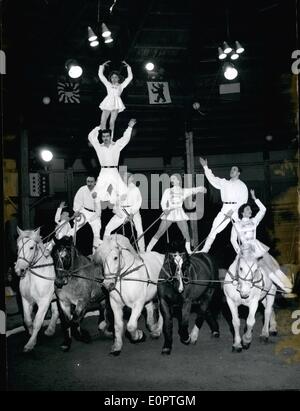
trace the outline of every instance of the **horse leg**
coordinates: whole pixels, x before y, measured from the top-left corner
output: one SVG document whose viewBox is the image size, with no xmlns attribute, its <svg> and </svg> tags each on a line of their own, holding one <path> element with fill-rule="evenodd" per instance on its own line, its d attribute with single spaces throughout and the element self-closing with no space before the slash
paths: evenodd
<svg viewBox="0 0 300 411">
<path fill-rule="evenodd" d="M 151 301 L 145 305 L 145 308 L 147 312 L 147 325 L 151 333 L 151 337 L 153 338 L 157 338 L 159 337 L 161 333 L 162 321 L 161 313 L 159 311 L 159 317 L 157 322 L 155 322 L 155 310 L 154 303 Z"/>
<path fill-rule="evenodd" d="M 231 312 L 232 318 L 232 323 L 234 330 L 234 342 L 232 347 L 232 351 L 235 352 L 240 352 L 242 351 L 242 347 L 240 333 L 240 321 L 238 311 L 238 306 L 230 298 L 226 296 L 228 306 L 229 306 Z"/>
<path fill-rule="evenodd" d="M 265 308 L 264 313 L 264 323 L 260 337 L 261 340 L 268 343 L 269 335 L 270 322 L 271 318 L 273 312 L 273 317 L 274 319 L 274 315 L 273 306 L 275 297 L 274 295 L 270 295 L 268 294 L 264 300 L 262 302 Z M 276 325 L 276 320 L 275 323 Z"/>
<path fill-rule="evenodd" d="M 123 345 L 122 338 L 123 331 L 124 327 L 123 314 L 123 305 L 121 305 L 110 297 L 110 304 L 114 314 L 114 327 L 115 333 L 114 338 L 114 342 L 111 349 L 110 354 L 116 356 L 120 354 Z"/>
<path fill-rule="evenodd" d="M 33 309 L 33 304 L 28 302 L 23 296 L 22 299 L 22 303 L 23 307 L 24 319 L 25 325 L 29 334 L 32 335 L 33 329 L 32 313 Z"/>
<path fill-rule="evenodd" d="M 247 329 L 242 338 L 242 345 L 244 349 L 248 349 L 250 346 L 252 339 L 252 335 L 253 327 L 255 323 L 255 316 L 258 306 L 258 299 L 254 299 L 252 303 L 250 304 L 249 309 L 249 313 L 246 322 L 247 325 Z"/>
<path fill-rule="evenodd" d="M 99 316 L 99 320 L 98 329 L 103 332 L 106 337 L 112 337 L 113 335 L 113 326 L 114 322 L 113 313 L 110 304 L 108 303 L 110 302 L 105 300 L 104 305 L 105 306 L 101 306 L 104 304 L 100 304 Z"/>
<path fill-rule="evenodd" d="M 88 303 L 88 302 L 82 299 L 80 301 L 80 298 L 77 302 L 74 313 L 73 314 L 71 325 L 72 334 L 76 340 L 86 343 L 87 343 L 91 342 L 91 338 L 89 333 L 88 331 L 81 328 L 81 322 L 84 317 Z"/>
<path fill-rule="evenodd" d="M 199 332 L 203 324 L 205 317 L 205 312 L 202 307 L 202 304 L 198 306 L 196 314 L 196 318 L 194 326 L 190 334 L 190 341 L 192 344 L 196 344 L 198 338 Z"/>
<path fill-rule="evenodd" d="M 270 326 L 269 331 L 271 336 L 276 336 L 277 334 L 277 325 L 275 313 L 273 307 L 272 309 L 270 319 Z"/>
<path fill-rule="evenodd" d="M 146 338 L 146 336 L 143 331 L 138 329 L 138 320 L 140 316 L 144 306 L 143 302 L 139 301 L 134 304 L 134 305 L 131 312 L 130 318 L 127 324 L 127 331 L 130 333 L 131 339 L 130 341 L 134 343 L 140 342 L 144 342 Z"/>
<path fill-rule="evenodd" d="M 38 310 L 35 316 L 33 323 L 33 331 L 31 336 L 24 348 L 24 352 L 28 352 L 32 350 L 36 344 L 37 336 L 39 331 L 42 326 L 44 319 L 50 304 L 51 303 L 52 295 L 49 297 L 42 300 L 38 306 Z"/>
<path fill-rule="evenodd" d="M 46 330 L 45 329 L 45 334 L 46 336 L 50 336 L 54 335 L 57 321 L 59 316 L 58 307 L 57 309 L 57 304 L 54 300 L 52 303 L 51 301 L 51 319 L 49 324 Z"/>
<path fill-rule="evenodd" d="M 190 338 L 188 330 L 189 323 L 189 319 L 191 308 L 191 301 L 187 299 L 184 303 L 179 315 L 179 322 L 178 320 L 179 326 L 178 333 L 180 337 L 180 341 L 184 344 L 186 345 L 190 344 Z"/>
<path fill-rule="evenodd" d="M 71 347 L 72 340 L 71 335 L 71 306 L 69 302 L 58 299 L 57 306 L 58 306 L 59 316 L 61 321 L 64 338 L 64 340 L 61 345 L 61 349 L 65 352 L 69 351 Z"/>
<path fill-rule="evenodd" d="M 173 339 L 172 341 L 173 328 L 172 309 L 168 304 L 166 300 L 162 298 L 161 300 L 160 298 L 160 310 L 162 315 L 163 321 L 163 325 L 164 343 L 161 354 L 166 355 L 170 355 L 171 353 Z"/>
<path fill-rule="evenodd" d="M 212 336 L 215 338 L 219 338 L 220 334 L 219 329 L 219 325 L 215 317 L 210 308 L 208 308 L 205 313 L 205 319 L 210 328 Z"/>
</svg>

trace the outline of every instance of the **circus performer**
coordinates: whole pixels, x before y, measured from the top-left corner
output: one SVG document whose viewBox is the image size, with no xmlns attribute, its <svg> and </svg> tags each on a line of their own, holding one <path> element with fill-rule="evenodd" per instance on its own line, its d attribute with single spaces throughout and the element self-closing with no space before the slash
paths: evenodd
<svg viewBox="0 0 300 411">
<path fill-rule="evenodd" d="M 109 74 L 109 82 L 103 73 L 105 67 L 109 65 L 110 61 L 106 61 L 106 62 L 99 66 L 99 70 L 98 74 L 101 81 L 105 86 L 107 90 L 107 95 L 101 103 L 99 107 L 102 111 L 100 129 L 103 130 L 107 128 L 107 121 L 110 116 L 109 126 L 113 137 L 114 133 L 115 122 L 119 113 L 123 111 L 125 107 L 120 96 L 124 89 L 131 81 L 133 77 L 131 67 L 124 61 L 122 62 L 127 69 L 127 77 L 124 81 L 120 83 L 121 77 L 119 72 L 114 71 Z"/>
<path fill-rule="evenodd" d="M 165 190 L 162 197 L 161 204 L 164 214 L 161 218 L 161 223 L 156 234 L 153 237 L 149 243 L 146 252 L 151 251 L 159 239 L 166 231 L 170 227 L 172 223 L 176 222 L 186 241 L 185 246 L 188 253 L 192 253 L 190 246 L 190 236 L 187 222 L 189 219 L 182 207 L 184 200 L 188 197 L 199 192 L 206 193 L 205 187 L 183 188 L 180 185 L 180 181 L 176 175 L 172 175 L 170 179 L 171 185 L 172 187 Z"/>
</svg>

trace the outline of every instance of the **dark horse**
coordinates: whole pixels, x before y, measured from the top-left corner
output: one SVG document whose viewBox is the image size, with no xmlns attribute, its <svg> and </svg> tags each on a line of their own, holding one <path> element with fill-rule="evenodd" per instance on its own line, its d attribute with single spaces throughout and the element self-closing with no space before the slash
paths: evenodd
<svg viewBox="0 0 300 411">
<path fill-rule="evenodd" d="M 107 324 L 113 325 L 113 317 L 108 300 L 106 290 L 102 287 L 103 277 L 102 265 L 96 264 L 87 257 L 80 254 L 73 243 L 72 237 L 64 237 L 60 240 L 55 240 L 55 245 L 52 252 L 56 274 L 56 293 L 58 301 L 58 307 L 64 333 L 64 341 L 61 346 L 64 351 L 68 351 L 71 346 L 71 330 L 73 336 L 78 340 L 85 342 L 90 342 L 90 337 L 88 332 L 80 327 L 80 322 L 88 311 L 100 310 L 99 328 L 104 332 L 108 329 Z"/>
<path fill-rule="evenodd" d="M 163 345 L 162 354 L 170 354 L 172 348 L 173 316 L 177 313 L 178 320 L 180 341 L 184 344 L 196 343 L 199 331 L 205 319 L 210 326 L 213 337 L 219 337 L 219 326 L 210 308 L 210 304 L 213 296 L 219 287 L 209 281 L 212 280 L 218 280 L 218 269 L 212 258 L 208 254 L 200 253 L 189 256 L 185 251 L 181 253 L 177 252 L 167 252 L 163 267 L 160 273 L 158 285 L 158 295 L 160 308 L 163 319 L 163 331 L 165 340 Z M 189 317 L 192 309 L 192 305 L 196 313 L 196 319 L 194 327 L 190 335 L 188 330 L 189 322 Z"/>
</svg>

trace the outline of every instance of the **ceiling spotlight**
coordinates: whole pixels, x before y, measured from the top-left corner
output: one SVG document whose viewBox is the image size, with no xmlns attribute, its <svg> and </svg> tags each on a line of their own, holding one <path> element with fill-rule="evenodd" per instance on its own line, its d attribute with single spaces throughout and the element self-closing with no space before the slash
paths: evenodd
<svg viewBox="0 0 300 411">
<path fill-rule="evenodd" d="M 40 155 L 43 161 L 48 162 L 49 162 L 53 159 L 53 155 L 51 151 L 44 149 L 45 150 L 41 150 Z"/>
<path fill-rule="evenodd" d="M 235 41 L 236 49 L 236 53 L 240 54 L 244 52 L 245 50 L 242 46 L 238 41 Z"/>
<path fill-rule="evenodd" d="M 233 60 L 237 60 L 239 58 L 239 54 L 237 52 L 233 52 L 230 57 L 232 61 Z"/>
<path fill-rule="evenodd" d="M 96 39 L 97 41 L 97 36 L 90 26 L 88 26 L 88 40 L 91 42 L 95 41 Z"/>
<path fill-rule="evenodd" d="M 99 41 L 97 40 L 93 40 L 95 41 L 91 41 L 90 44 L 91 47 L 97 47 L 99 45 Z"/>
<path fill-rule="evenodd" d="M 102 37 L 106 38 L 112 35 L 111 34 L 111 33 L 105 23 L 102 23 Z"/>
<path fill-rule="evenodd" d="M 83 71 L 81 66 L 80 66 L 76 60 L 68 60 L 65 64 L 69 77 L 73 78 L 74 79 L 78 78 L 82 75 Z"/>
<path fill-rule="evenodd" d="M 152 71 L 154 69 L 155 65 L 151 62 L 147 62 L 145 65 L 146 70 L 148 71 Z"/>
<path fill-rule="evenodd" d="M 233 80 L 238 76 L 238 72 L 237 70 L 232 63 L 225 63 L 223 67 L 224 71 L 224 77 L 228 80 Z"/>
<path fill-rule="evenodd" d="M 44 96 L 42 100 L 43 104 L 48 105 L 49 104 L 51 100 L 50 97 L 46 96 Z"/>
<path fill-rule="evenodd" d="M 225 40 L 223 43 L 223 45 L 224 53 L 229 54 L 232 50 L 232 49 Z"/>
<path fill-rule="evenodd" d="M 109 44 L 107 43 L 112 43 L 113 41 L 113 39 L 110 35 L 109 37 L 106 37 L 104 41 L 104 43 Z"/>
<path fill-rule="evenodd" d="M 222 48 L 220 47 L 218 47 L 218 54 L 219 54 L 218 58 L 221 60 L 225 59 L 227 56 L 226 52 L 225 54 Z"/>
</svg>

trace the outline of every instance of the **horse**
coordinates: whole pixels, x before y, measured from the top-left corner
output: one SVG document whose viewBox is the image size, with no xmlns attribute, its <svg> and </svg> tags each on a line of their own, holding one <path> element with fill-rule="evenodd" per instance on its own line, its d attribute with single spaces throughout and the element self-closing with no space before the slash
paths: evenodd
<svg viewBox="0 0 300 411">
<path fill-rule="evenodd" d="M 158 291 L 159 305 L 163 318 L 163 322 L 164 344 L 161 353 L 166 356 L 171 354 L 173 339 L 173 316 L 177 310 L 180 341 L 185 345 L 197 343 L 198 333 L 205 319 L 211 328 L 212 336 L 218 338 L 219 336 L 219 326 L 217 321 L 210 308 L 210 303 L 217 289 L 216 285 L 211 280 L 215 281 L 218 280 L 218 269 L 213 259 L 207 253 L 201 253 L 189 255 L 185 250 L 182 252 L 167 252 L 163 267 L 159 275 Z M 190 335 L 188 330 L 189 324 L 189 318 L 192 308 L 196 311 L 196 317 L 195 324 Z"/>
<path fill-rule="evenodd" d="M 108 325 L 113 323 L 112 313 L 108 301 L 106 290 L 102 288 L 103 277 L 101 265 L 97 265 L 90 259 L 80 254 L 73 243 L 72 237 L 64 237 L 60 240 L 54 239 L 55 243 L 52 253 L 55 265 L 56 275 L 56 294 L 58 301 L 58 306 L 63 327 L 64 335 L 64 340 L 61 346 L 63 351 L 69 351 L 72 341 L 71 334 L 78 340 L 86 343 L 90 342 L 90 336 L 88 332 L 80 327 L 80 323 L 88 311 L 100 310 L 99 328 L 106 335 L 111 335 Z M 75 307 L 72 311 L 73 306 Z"/>
<path fill-rule="evenodd" d="M 160 314 L 157 323 L 154 319 L 154 306 L 152 300 L 157 296 L 157 284 L 158 276 L 164 260 L 164 256 L 156 252 L 143 253 L 142 256 L 138 255 L 126 237 L 117 234 L 105 237 L 103 242 L 96 250 L 93 257 L 96 262 L 102 262 L 104 269 L 104 285 L 109 292 L 110 298 L 110 302 L 114 315 L 114 328 L 115 332 L 114 341 L 110 353 L 115 356 L 120 355 L 123 345 L 122 336 L 124 327 L 123 314 L 123 308 L 126 306 L 131 308 L 131 314 L 127 326 L 127 333 L 131 342 L 136 343 L 145 341 L 146 337 L 143 331 L 137 328 L 137 322 L 145 305 L 147 312 L 147 325 L 153 338 L 158 338 L 161 333 L 162 325 L 162 318 Z"/>
<path fill-rule="evenodd" d="M 260 300 L 265 307 L 264 314 L 264 323 L 260 338 L 263 342 L 268 342 L 269 335 L 277 335 L 275 314 L 273 308 L 277 287 L 269 278 L 259 266 L 259 263 L 253 253 L 251 247 L 241 249 L 238 256 L 225 275 L 224 288 L 224 293 L 232 315 L 232 323 L 234 330 L 234 340 L 232 348 L 232 352 L 240 352 L 244 349 L 249 349 L 252 339 L 252 333 L 255 322 L 255 316 Z M 241 340 L 240 333 L 240 322 L 238 308 L 241 305 L 249 307 L 249 313 L 246 322 L 247 328 Z"/>
<path fill-rule="evenodd" d="M 55 273 L 53 259 L 47 252 L 40 236 L 40 229 L 34 230 L 21 230 L 18 226 L 17 231 L 19 235 L 17 242 L 17 250 L 18 248 L 17 260 L 15 264 L 15 271 L 17 275 L 21 277 L 19 286 L 21 295 L 24 315 L 24 321 L 28 331 L 31 336 L 24 348 L 24 352 L 29 352 L 35 348 L 38 333 L 43 323 L 46 314 L 54 295 L 54 289 Z M 52 316 L 45 334 L 49 336 L 54 334 L 55 330 L 55 326 L 58 318 L 58 311 L 56 305 L 52 303 Z M 35 305 L 39 306 L 34 319 L 32 317 L 33 309 Z"/>
</svg>

